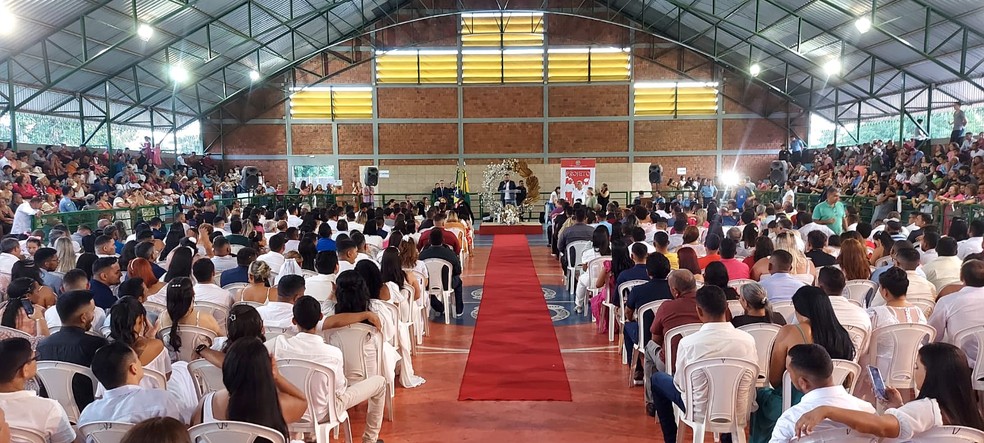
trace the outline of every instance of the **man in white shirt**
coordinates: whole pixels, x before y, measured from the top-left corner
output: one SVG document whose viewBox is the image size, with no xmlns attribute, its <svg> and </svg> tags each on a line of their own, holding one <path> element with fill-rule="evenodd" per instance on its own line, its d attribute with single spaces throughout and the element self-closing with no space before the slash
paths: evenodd
<svg viewBox="0 0 984 443">
<path fill-rule="evenodd" d="M 287 220 L 288 227 L 299 227 L 303 222 L 301 218 L 297 214 L 297 206 L 292 205 L 287 208 L 288 213 Z"/>
<path fill-rule="evenodd" d="M 805 286 L 804 282 L 793 277 L 790 273 L 792 269 L 792 256 L 789 252 L 781 250 L 777 250 L 769 257 L 769 267 L 770 275 L 762 275 L 760 283 L 766 291 L 768 300 L 772 303 L 784 301 L 791 301 L 793 295 L 800 287 Z"/>
<path fill-rule="evenodd" d="M 211 260 L 207 258 L 203 258 L 198 260 L 194 263 L 192 271 L 195 279 L 198 283 L 193 288 L 195 296 L 194 297 L 195 302 L 205 302 L 212 303 L 227 307 L 230 307 L 235 301 L 230 291 L 224 289 L 214 283 L 215 268 Z"/>
<path fill-rule="evenodd" d="M 269 265 L 274 271 L 278 273 L 285 261 L 283 253 L 284 253 L 286 241 L 286 235 L 279 234 L 269 238 L 269 252 L 268 252 L 257 257 L 257 261 L 263 261 Z"/>
<path fill-rule="evenodd" d="M 975 365 L 978 352 L 976 341 L 970 340 L 965 343 L 955 343 L 954 338 L 957 333 L 969 328 L 984 325 L 984 262 L 977 260 L 970 260 L 960 269 L 960 278 L 966 287 L 960 290 L 939 299 L 931 315 L 928 320 L 928 324 L 936 329 L 936 335 L 935 340 L 950 343 L 963 349 L 967 355 L 971 366 Z"/>
<path fill-rule="evenodd" d="M 40 197 L 34 197 L 18 206 L 15 212 L 10 234 L 19 235 L 31 233 L 32 228 L 32 220 L 34 215 L 38 213 L 43 201 Z"/>
<path fill-rule="evenodd" d="M 78 422 L 79 427 L 88 423 L 104 421 L 130 423 L 135 424 L 147 419 L 159 417 L 169 417 L 177 419 L 184 423 L 189 423 L 195 404 L 182 404 L 178 396 L 168 390 L 147 388 L 139 385 L 144 376 L 144 369 L 134 351 L 127 345 L 117 341 L 104 346 L 95 352 L 91 366 L 93 374 L 106 389 L 102 397 L 89 404 L 80 414 Z"/>
<path fill-rule="evenodd" d="M 0 273 L 11 275 L 13 265 L 21 259 L 22 253 L 22 249 L 19 241 L 14 238 L 6 238 L 0 241 Z"/>
<path fill-rule="evenodd" d="M 33 351 L 29 341 L 20 337 L 0 340 L 0 408 L 5 412 L 6 426 L 28 429 L 40 432 L 48 443 L 60 443 L 81 442 L 71 424 L 64 409 L 56 400 L 39 397 L 34 391 L 25 389 L 26 382 L 35 378 L 37 371 L 37 353 Z"/>
<path fill-rule="evenodd" d="M 842 325 L 858 327 L 870 334 L 872 328 L 869 313 L 863 308 L 853 303 L 843 294 L 846 283 L 845 274 L 838 268 L 828 266 L 820 269 L 818 276 L 818 284 L 823 293 L 828 296 L 836 318 Z M 881 298 L 876 293 L 873 298 Z"/>
<path fill-rule="evenodd" d="M 330 300 L 334 300 L 334 296 L 335 280 L 337 276 L 339 265 L 336 251 L 322 251 L 316 255 L 314 267 L 318 275 L 307 278 L 305 282 L 306 287 L 305 294 L 313 297 L 324 305 Z"/>
<path fill-rule="evenodd" d="M 920 299 L 924 299 L 936 302 L 937 292 L 935 286 L 924 277 L 919 275 L 917 270 L 920 258 L 919 252 L 911 248 L 901 248 L 892 252 L 897 266 L 906 272 L 909 284 L 906 293 L 907 300 Z M 875 295 L 868 305 L 868 308 L 885 305 L 885 298 Z"/>
<path fill-rule="evenodd" d="M 940 239 L 940 235 L 935 232 L 927 232 L 922 235 L 922 239 L 920 245 L 920 265 L 925 265 L 935 260 L 938 256 L 936 249 L 938 243 Z"/>
<path fill-rule="evenodd" d="M 214 255 L 211 260 L 215 268 L 215 273 L 220 274 L 225 271 L 237 267 L 238 265 L 236 256 L 231 255 L 231 245 L 228 239 L 223 236 L 217 236 L 213 243 L 213 253 Z"/>
<path fill-rule="evenodd" d="M 329 392 L 327 380 L 320 384 L 310 399 L 317 410 L 318 420 L 324 419 L 328 415 L 329 402 L 334 402 L 335 409 L 340 414 L 361 403 L 368 401 L 368 410 L 366 416 L 366 426 L 363 436 L 362 442 L 377 442 L 383 416 L 386 395 L 385 378 L 380 375 L 375 375 L 349 385 L 345 375 L 342 352 L 338 348 L 325 343 L 318 326 L 323 317 L 320 311 L 320 303 L 311 296 L 303 296 L 294 301 L 292 322 L 300 332 L 293 336 L 281 335 L 267 342 L 266 347 L 276 359 L 298 359 L 313 362 L 330 370 L 334 383 L 334 392 Z M 305 416 L 305 420 L 310 420 L 310 416 Z"/>
<path fill-rule="evenodd" d="M 59 290 L 61 294 L 77 290 L 89 290 L 89 282 L 87 274 L 83 270 L 75 268 L 64 274 L 62 281 L 62 286 Z M 98 335 L 99 331 L 106 322 L 107 315 L 103 309 L 95 307 L 93 320 L 89 330 Z M 48 309 L 45 312 L 45 320 L 49 329 L 62 326 L 61 319 L 56 309 Z"/>
<path fill-rule="evenodd" d="M 662 430 L 663 440 L 668 442 L 677 441 L 677 427 L 672 407 L 674 403 L 682 409 L 693 407 L 699 410 L 706 410 L 708 399 L 706 395 L 711 384 L 704 374 L 698 373 L 692 381 L 686 379 L 685 368 L 691 363 L 710 358 L 738 358 L 754 362 L 758 361 L 756 345 L 753 337 L 746 332 L 736 329 L 727 319 L 728 304 L 725 294 L 721 288 L 708 285 L 698 290 L 696 295 L 697 305 L 697 315 L 703 324 L 699 331 L 681 339 L 678 343 L 674 373 L 672 377 L 664 372 L 655 372 L 651 379 L 651 388 L 654 405 Z M 753 374 L 739 385 L 740 398 L 746 399 L 745 405 L 750 404 L 750 396 L 754 396 L 754 390 L 757 374 Z M 693 404 L 688 406 L 683 403 L 681 392 L 688 385 L 696 394 Z"/>
<path fill-rule="evenodd" d="M 299 297 L 304 295 L 305 287 L 305 282 L 303 277 L 298 275 L 286 275 L 281 278 L 277 288 L 277 301 L 271 301 L 264 305 L 257 308 L 265 327 L 284 328 L 291 328 L 293 319 L 293 307 L 295 300 Z"/>
<path fill-rule="evenodd" d="M 958 242 L 958 251 L 957 256 L 962 260 L 968 255 L 984 251 L 984 224 L 984 220 L 977 219 L 970 223 L 969 228 L 970 238 Z"/>
<path fill-rule="evenodd" d="M 825 225 L 814 223 L 812 216 L 809 212 L 802 212 L 797 215 L 798 222 L 802 225 L 798 230 L 798 231 L 803 241 L 807 243 L 809 233 L 815 231 L 822 231 L 828 238 L 835 234 L 830 228 Z"/>
<path fill-rule="evenodd" d="M 833 364 L 829 355 L 822 346 L 815 344 L 801 344 L 792 347 L 787 351 L 786 369 L 790 376 L 792 384 L 804 394 L 800 402 L 782 413 L 774 428 L 770 443 L 786 443 L 794 440 L 797 436 L 796 422 L 805 414 L 821 406 L 832 406 L 875 414 L 875 408 L 869 403 L 848 393 L 843 386 L 833 384 Z M 843 428 L 847 426 L 828 420 L 825 420 L 814 427 L 814 432 Z"/>
<path fill-rule="evenodd" d="M 936 249 L 938 256 L 935 260 L 923 265 L 922 269 L 926 275 L 926 279 L 932 283 L 938 292 L 945 286 L 951 283 L 956 283 L 960 281 L 960 268 L 962 263 L 961 259 L 957 256 L 957 242 L 951 237 L 944 237 L 939 240 Z"/>
</svg>

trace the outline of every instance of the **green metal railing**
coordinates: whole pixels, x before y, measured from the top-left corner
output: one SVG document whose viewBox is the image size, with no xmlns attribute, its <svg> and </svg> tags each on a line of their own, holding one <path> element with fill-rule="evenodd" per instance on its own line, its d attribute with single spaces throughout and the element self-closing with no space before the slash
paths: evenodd
<svg viewBox="0 0 984 443">
<path fill-rule="evenodd" d="M 99 219 L 107 219 L 113 221 L 123 221 L 126 225 L 131 227 L 139 220 L 149 220 L 155 217 L 161 218 L 165 223 L 173 221 L 175 214 L 178 210 L 178 205 L 151 205 L 133 208 L 102 210 L 88 210 L 40 215 L 33 217 L 32 224 L 32 230 L 43 229 L 46 235 L 53 225 L 64 224 L 72 231 L 76 230 L 79 225 L 86 224 L 95 229 Z"/>
</svg>

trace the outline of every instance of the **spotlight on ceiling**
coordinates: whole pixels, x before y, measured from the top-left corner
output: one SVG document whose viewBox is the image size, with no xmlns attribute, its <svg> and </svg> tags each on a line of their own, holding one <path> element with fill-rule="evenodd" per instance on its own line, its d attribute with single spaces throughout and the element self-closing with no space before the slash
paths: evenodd
<svg viewBox="0 0 984 443">
<path fill-rule="evenodd" d="M 828 77 L 835 76 L 839 74 L 842 66 L 840 60 L 835 58 L 828 61 L 823 65 L 823 69 Z"/>
<path fill-rule="evenodd" d="M 855 26 L 860 33 L 863 34 L 869 31 L 872 26 L 872 22 L 867 16 L 863 16 L 858 18 L 855 22 Z"/>
<path fill-rule="evenodd" d="M 761 68 L 759 64 L 752 64 L 749 68 L 749 72 L 753 77 L 757 77 L 761 72 Z"/>
<path fill-rule="evenodd" d="M 261 77 L 260 73 L 256 70 L 251 70 L 249 73 L 249 77 L 252 82 L 254 82 L 259 81 Z"/>
<path fill-rule="evenodd" d="M 145 42 L 149 41 L 152 37 L 154 33 L 154 28 L 147 24 L 140 24 L 137 30 L 137 34 L 140 39 Z"/>
<path fill-rule="evenodd" d="M 189 74 L 187 70 L 183 67 L 178 65 L 174 65 L 169 69 L 169 74 L 172 80 L 176 83 L 182 83 L 188 80 Z"/>
<path fill-rule="evenodd" d="M 16 24 L 17 18 L 10 10 L 3 6 L 0 6 L 0 34 L 7 35 L 11 33 L 14 29 Z"/>
</svg>

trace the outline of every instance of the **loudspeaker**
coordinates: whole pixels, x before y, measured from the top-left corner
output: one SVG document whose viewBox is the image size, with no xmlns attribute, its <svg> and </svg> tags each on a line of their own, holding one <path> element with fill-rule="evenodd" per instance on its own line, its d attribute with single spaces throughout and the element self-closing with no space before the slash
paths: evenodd
<svg viewBox="0 0 984 443">
<path fill-rule="evenodd" d="M 365 180 L 364 181 L 366 186 L 377 186 L 378 184 L 379 173 L 378 168 L 374 167 L 368 167 L 366 170 Z"/>
<path fill-rule="evenodd" d="M 662 178 L 661 173 L 660 166 L 652 163 L 649 167 L 649 182 L 653 184 L 657 184 L 661 182 Z"/>
<path fill-rule="evenodd" d="M 787 168 L 787 164 L 785 161 L 777 160 L 772 160 L 770 167 L 770 173 L 769 177 L 773 185 L 784 186 L 788 176 Z"/>
<path fill-rule="evenodd" d="M 258 186 L 259 182 L 259 168 L 252 166 L 247 166 L 242 169 L 241 186 L 248 191 L 252 191 Z"/>
</svg>

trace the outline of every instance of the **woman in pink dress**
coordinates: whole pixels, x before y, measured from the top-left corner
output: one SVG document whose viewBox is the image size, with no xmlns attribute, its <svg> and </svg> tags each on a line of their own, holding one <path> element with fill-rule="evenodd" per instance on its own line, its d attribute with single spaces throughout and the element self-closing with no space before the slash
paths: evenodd
<svg viewBox="0 0 984 443">
<path fill-rule="evenodd" d="M 591 305 L 592 313 L 597 322 L 597 334 L 607 334 L 609 326 L 608 321 L 609 317 L 603 304 L 606 301 L 610 301 L 613 305 L 617 306 L 621 305 L 617 291 L 616 285 L 618 274 L 627 269 L 631 268 L 634 264 L 629 255 L 628 248 L 622 241 L 614 241 L 612 248 L 612 260 L 605 262 L 605 272 L 603 272 L 595 283 L 595 287 L 602 288 L 600 294 L 591 299 Z"/>
</svg>

